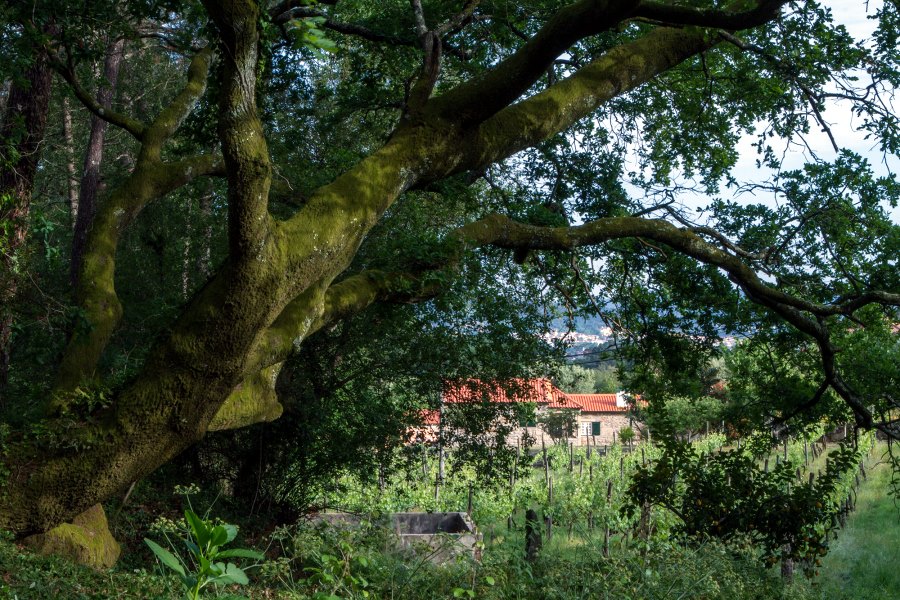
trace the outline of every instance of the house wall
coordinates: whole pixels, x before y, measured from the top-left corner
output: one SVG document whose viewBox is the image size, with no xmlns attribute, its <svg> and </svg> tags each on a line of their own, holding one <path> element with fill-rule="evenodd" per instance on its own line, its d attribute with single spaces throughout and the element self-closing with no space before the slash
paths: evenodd
<svg viewBox="0 0 900 600">
<path fill-rule="evenodd" d="M 621 429 L 630 427 L 635 431 L 635 442 L 640 440 L 640 430 L 637 423 L 632 421 L 625 413 L 580 413 L 577 418 L 576 435 L 568 441 L 577 446 L 595 445 L 600 446 L 607 446 L 613 443 L 613 433 L 617 441 Z M 532 447 L 540 447 L 542 436 L 547 446 L 553 444 L 552 438 L 541 428 L 536 426 L 524 427 L 519 426 L 513 429 L 507 438 L 507 444 L 511 446 L 521 445 L 525 432 L 532 438 Z M 420 441 L 433 443 L 437 440 L 439 429 L 437 425 L 428 425 L 409 431 L 416 436 L 409 435 L 409 442 Z M 579 435 L 582 430 L 582 424 L 589 424 L 596 421 L 601 422 L 601 430 L 600 435 L 587 437 Z"/>
<path fill-rule="evenodd" d="M 517 446 L 522 444 L 522 440 L 526 433 L 532 438 L 531 442 L 532 446 L 540 446 L 542 435 L 545 439 L 545 442 L 548 446 L 552 444 L 552 439 L 539 427 L 520 427 L 514 428 L 507 438 L 507 444 L 511 446 Z"/>
<path fill-rule="evenodd" d="M 635 440 L 639 439 L 639 433 L 632 423 L 631 419 L 627 415 L 620 413 L 581 413 L 578 417 L 578 429 L 577 434 L 581 433 L 583 424 L 589 424 L 595 422 L 601 422 L 600 435 L 588 438 L 578 434 L 578 438 L 571 440 L 577 445 L 586 445 L 589 443 L 592 445 L 609 445 L 613 443 L 613 433 L 617 441 L 620 430 L 631 426 L 636 435 Z"/>
<path fill-rule="evenodd" d="M 587 413 L 578 416 L 575 436 L 568 441 L 576 446 L 585 446 L 589 445 L 604 446 L 611 445 L 614 441 L 614 435 L 617 442 L 620 430 L 629 427 L 635 431 L 635 443 L 641 439 L 639 427 L 627 415 L 619 413 Z M 540 447 L 542 436 L 549 447 L 553 442 L 552 438 L 542 429 L 538 427 L 520 427 L 513 430 L 506 442 L 511 445 L 520 445 L 523 435 L 526 431 L 533 439 L 533 446 Z M 582 424 L 587 424 L 589 428 L 591 423 L 596 421 L 601 423 L 601 430 L 600 435 L 587 437 L 579 435 L 582 430 Z"/>
</svg>

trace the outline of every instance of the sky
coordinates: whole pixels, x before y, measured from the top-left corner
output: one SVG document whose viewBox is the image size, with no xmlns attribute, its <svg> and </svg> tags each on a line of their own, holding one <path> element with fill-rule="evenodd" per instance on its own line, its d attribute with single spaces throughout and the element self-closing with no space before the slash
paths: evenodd
<svg viewBox="0 0 900 600">
<path fill-rule="evenodd" d="M 868 159 L 877 175 L 895 174 L 900 171 L 900 159 L 890 156 L 886 162 L 876 143 L 865 139 L 865 133 L 857 130 L 858 119 L 854 119 L 849 103 L 829 102 L 823 115 L 840 147 L 849 149 Z M 869 18 L 882 6 L 882 1 L 846 0 L 827 0 L 822 3 L 831 9 L 836 23 L 843 24 L 855 39 L 866 39 L 870 37 L 876 24 Z M 743 136 L 738 145 L 740 158 L 733 172 L 739 181 L 758 181 L 763 179 L 756 165 L 758 154 L 753 145 L 756 136 Z M 815 124 L 806 139 L 822 159 L 830 161 L 837 156 L 827 135 Z M 804 148 L 796 146 L 789 149 L 782 168 L 789 170 L 800 168 L 810 159 Z M 710 199 L 698 196 L 685 202 L 692 207 L 706 206 Z M 895 223 L 900 223 L 900 206 L 890 212 Z M 766 202 L 768 199 L 755 196 L 754 200 Z M 773 143 L 773 148 L 779 148 L 778 144 Z"/>
</svg>

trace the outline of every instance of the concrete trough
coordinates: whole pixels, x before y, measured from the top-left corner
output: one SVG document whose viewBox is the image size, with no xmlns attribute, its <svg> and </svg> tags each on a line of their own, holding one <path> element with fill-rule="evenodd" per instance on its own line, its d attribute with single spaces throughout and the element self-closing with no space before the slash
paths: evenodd
<svg viewBox="0 0 900 600">
<path fill-rule="evenodd" d="M 439 564 L 449 561 L 458 556 L 468 555 L 475 560 L 480 560 L 482 535 L 478 531 L 469 514 L 464 512 L 399 512 L 386 515 L 386 526 L 396 534 L 399 548 L 407 548 L 427 557 L 432 562 Z M 358 527 L 364 517 L 347 513 L 319 513 L 312 518 L 312 522 L 324 522 L 336 527 Z"/>
</svg>

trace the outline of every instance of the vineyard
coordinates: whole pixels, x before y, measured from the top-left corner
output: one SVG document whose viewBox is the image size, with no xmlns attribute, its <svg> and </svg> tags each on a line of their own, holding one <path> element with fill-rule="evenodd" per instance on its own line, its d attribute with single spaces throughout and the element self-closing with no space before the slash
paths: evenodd
<svg viewBox="0 0 900 600">
<path fill-rule="evenodd" d="M 385 598 L 470 598 L 532 600 L 609 597 L 636 600 L 677 598 L 780 599 L 852 598 L 859 589 L 875 590 L 867 598 L 891 598 L 894 576 L 878 572 L 880 578 L 868 586 L 866 569 L 849 564 L 860 534 L 842 530 L 858 501 L 869 514 L 874 500 L 882 514 L 867 528 L 892 535 L 893 505 L 883 502 L 890 470 L 882 459 L 886 447 L 871 435 L 818 428 L 784 440 L 762 434 L 739 439 L 712 432 L 688 444 L 645 443 L 583 448 L 553 444 L 529 453 L 522 451 L 490 477 L 463 461 L 464 454 L 425 447 L 400 449 L 395 467 L 379 469 L 367 478 L 345 475 L 324 484 L 314 506 L 320 511 L 357 513 L 356 526 L 325 526 L 320 518 L 238 538 L 253 550 L 235 550 L 233 556 L 257 557 L 258 563 L 242 564 L 250 581 L 240 591 L 249 599 L 318 600 Z M 181 583 L 163 563 L 152 569 L 153 556 L 132 550 L 127 568 L 97 574 L 60 560 L 31 555 L 0 538 L 0 568 L 12 576 L 0 588 L 20 599 L 58 598 L 134 598 L 162 600 L 179 596 Z M 384 526 L 386 514 L 408 511 L 469 512 L 481 535 L 476 554 L 450 553 L 436 563 L 431 547 L 398 548 L 396 531 Z M 176 511 L 134 531 L 139 538 L 148 535 L 174 551 L 183 551 L 185 530 Z M 177 490 L 199 513 L 231 517 L 229 502 L 191 486 Z M 149 488 L 134 503 L 144 503 L 158 491 Z M 456 543 L 441 533 L 441 551 Z M 114 529 L 124 535 L 128 517 Z M 809 577 L 793 577 L 795 568 Z"/>
<path fill-rule="evenodd" d="M 770 566 L 781 560 L 784 575 L 790 579 L 796 559 L 810 575 L 815 573 L 816 560 L 827 551 L 829 538 L 844 521 L 854 503 L 854 491 L 866 475 L 865 462 L 876 444 L 872 434 L 844 436 L 840 443 L 828 443 L 822 427 L 776 442 L 768 434 L 730 441 L 721 433 L 711 433 L 686 446 L 684 452 L 664 452 L 662 446 L 645 442 L 631 446 L 620 444 L 598 448 L 554 445 L 540 449 L 536 455 L 521 453 L 508 466 L 508 479 L 486 479 L 470 466 L 454 462 L 454 453 L 422 448 L 417 458 L 389 477 L 377 476 L 368 481 L 349 476 L 340 477 L 321 493 L 321 508 L 367 515 L 408 511 L 467 511 L 484 534 L 488 548 L 496 538 L 524 540 L 526 510 L 533 509 L 540 517 L 540 531 L 547 543 L 561 537 L 567 543 L 589 542 L 601 544 L 606 556 L 626 546 L 671 538 L 681 532 L 755 544 L 760 557 Z M 724 526 L 726 519 L 765 520 L 766 530 L 744 523 Z M 751 490 L 763 506 L 755 506 L 741 495 Z M 712 522 L 712 527 L 704 527 L 702 521 Z"/>
</svg>

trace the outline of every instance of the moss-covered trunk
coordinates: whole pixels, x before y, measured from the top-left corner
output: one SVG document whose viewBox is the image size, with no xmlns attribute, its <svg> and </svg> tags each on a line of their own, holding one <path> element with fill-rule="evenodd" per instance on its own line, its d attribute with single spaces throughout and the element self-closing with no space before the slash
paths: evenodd
<svg viewBox="0 0 900 600">
<path fill-rule="evenodd" d="M 83 172 L 81 181 L 74 226 L 70 270 L 70 277 L 74 286 L 77 282 L 88 233 L 95 215 L 97 199 L 100 189 L 100 175 L 107 122 L 96 115 L 91 118 L 90 134 L 85 152 Z M 120 65 L 124 55 L 124 39 L 117 39 L 109 44 L 104 62 L 103 75 L 107 85 L 102 85 L 97 95 L 98 105 L 109 111 L 116 90 Z"/>
</svg>

